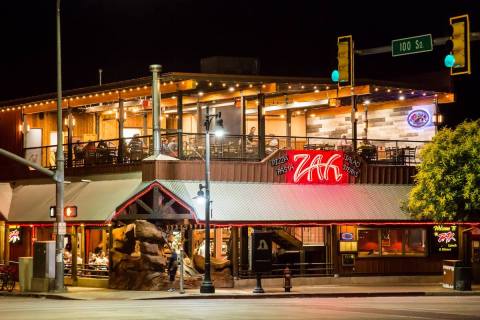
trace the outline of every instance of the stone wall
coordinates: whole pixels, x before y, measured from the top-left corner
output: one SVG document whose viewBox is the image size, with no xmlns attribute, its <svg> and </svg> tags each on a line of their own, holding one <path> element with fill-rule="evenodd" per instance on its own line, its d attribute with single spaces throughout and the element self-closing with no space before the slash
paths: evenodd
<svg viewBox="0 0 480 320">
<path fill-rule="evenodd" d="M 425 105 L 405 106 L 399 106 L 387 109 L 379 109 L 371 108 L 368 113 L 368 139 L 405 140 L 431 140 L 435 134 L 435 127 L 432 121 L 435 108 L 434 104 L 423 104 Z M 351 128 L 351 115 L 349 111 L 342 113 L 334 114 L 320 111 L 315 113 L 315 117 L 309 117 L 307 121 L 307 133 L 309 137 L 322 137 L 339 138 L 345 133 L 349 139 L 352 133 Z M 430 116 L 429 122 L 423 128 L 415 128 L 410 126 L 407 121 L 407 117 L 410 112 L 419 109 L 425 110 Z M 364 137 L 365 117 L 365 112 L 357 112 L 358 124 L 357 130 L 359 139 Z M 414 146 L 416 144 L 412 143 L 410 145 Z M 329 143 L 337 142 L 334 140 Z M 328 144 L 328 141 L 323 142 Z"/>
<path fill-rule="evenodd" d="M 171 254 L 170 244 L 168 242 L 168 234 L 164 232 L 154 224 L 144 220 L 137 220 L 133 223 L 115 228 L 112 230 L 113 245 L 110 255 L 111 268 L 109 282 L 109 287 L 113 289 L 132 290 L 165 290 L 169 288 L 168 274 L 167 270 L 168 260 Z M 194 266 L 194 262 L 188 257 L 184 257 L 184 282 L 185 288 L 195 288 L 200 286 L 202 276 Z M 233 279 L 229 268 L 225 268 L 221 273 L 213 273 L 213 279 L 216 286 L 223 287 L 233 285 Z M 179 288 L 179 267 L 177 273 L 175 287 Z"/>
</svg>

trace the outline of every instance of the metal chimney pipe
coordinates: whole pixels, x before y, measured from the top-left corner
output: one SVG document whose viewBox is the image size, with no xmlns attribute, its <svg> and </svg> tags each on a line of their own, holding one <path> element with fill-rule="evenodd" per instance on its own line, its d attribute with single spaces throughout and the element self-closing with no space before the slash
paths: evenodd
<svg viewBox="0 0 480 320">
<path fill-rule="evenodd" d="M 153 132 L 153 152 L 154 156 L 158 156 L 160 153 L 160 145 L 161 141 L 160 126 L 160 84 L 158 78 L 158 73 L 161 72 L 162 66 L 160 65 L 150 65 L 150 70 L 152 73 L 152 97 L 153 103 L 152 112 L 153 126 L 152 124 Z"/>
</svg>

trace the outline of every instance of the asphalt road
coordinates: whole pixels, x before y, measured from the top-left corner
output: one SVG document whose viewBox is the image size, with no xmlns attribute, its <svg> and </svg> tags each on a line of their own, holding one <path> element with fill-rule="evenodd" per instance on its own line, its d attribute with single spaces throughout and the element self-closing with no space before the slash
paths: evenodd
<svg viewBox="0 0 480 320">
<path fill-rule="evenodd" d="M 13 319 L 17 320 L 26 319 L 42 320 L 71 319 L 172 319 L 250 319 L 254 320 L 273 319 L 316 319 L 434 319 L 438 320 L 447 319 L 480 319 L 480 296 L 475 296 L 455 297 L 388 297 L 366 298 L 300 298 L 254 299 L 227 299 L 223 300 L 213 299 L 156 300 L 107 300 L 81 301 L 10 297 L 0 297 L 0 319 L 5 320 Z"/>
</svg>

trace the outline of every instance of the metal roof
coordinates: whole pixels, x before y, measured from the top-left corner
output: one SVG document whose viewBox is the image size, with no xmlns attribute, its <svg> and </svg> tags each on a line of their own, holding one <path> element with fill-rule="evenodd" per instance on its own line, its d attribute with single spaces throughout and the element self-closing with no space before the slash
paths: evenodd
<svg viewBox="0 0 480 320">
<path fill-rule="evenodd" d="M 118 204 L 124 201 L 141 182 L 141 178 L 130 178 L 126 179 L 99 180 L 97 181 L 91 180 L 88 182 L 73 182 L 69 184 L 65 184 L 65 191 L 64 198 L 65 206 L 77 206 L 78 214 L 77 218 L 65 218 L 66 221 L 78 222 L 99 221 L 103 222 L 114 212 Z M 49 217 L 49 212 L 50 206 L 55 206 L 55 184 L 49 183 L 47 184 L 23 184 L 16 186 L 13 190 L 13 194 L 10 208 L 8 216 L 8 221 L 13 222 L 42 222 L 53 221 L 54 219 Z"/>
<path fill-rule="evenodd" d="M 407 199 L 408 193 L 412 187 L 408 185 L 379 185 L 357 184 L 333 185 L 304 185 L 252 183 L 211 182 L 212 217 L 211 222 L 220 224 L 225 223 L 260 222 L 264 223 L 281 222 L 322 222 L 345 221 L 405 221 L 412 219 L 401 210 L 401 202 Z M 185 202 L 194 208 L 199 221 L 205 221 L 205 210 L 204 205 L 199 204 L 192 200 L 197 193 L 199 181 L 180 181 L 162 180 L 158 181 L 169 189 Z"/>
<path fill-rule="evenodd" d="M 9 183 L 0 183 L 0 220 L 4 219 L 8 219 L 9 211 L 12 198 L 12 189 Z"/>
</svg>

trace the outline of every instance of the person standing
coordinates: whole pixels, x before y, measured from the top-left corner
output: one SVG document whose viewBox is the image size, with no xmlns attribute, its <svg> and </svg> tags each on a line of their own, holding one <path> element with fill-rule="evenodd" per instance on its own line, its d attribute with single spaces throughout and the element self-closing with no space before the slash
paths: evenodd
<svg viewBox="0 0 480 320">
<path fill-rule="evenodd" d="M 172 253 L 169 259 L 168 266 L 169 281 L 170 287 L 168 290 L 169 292 L 173 292 L 176 290 L 174 286 L 175 279 L 178 267 L 178 256 L 175 249 L 173 247 L 172 252 Z"/>
</svg>

